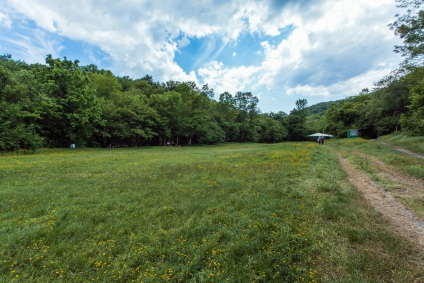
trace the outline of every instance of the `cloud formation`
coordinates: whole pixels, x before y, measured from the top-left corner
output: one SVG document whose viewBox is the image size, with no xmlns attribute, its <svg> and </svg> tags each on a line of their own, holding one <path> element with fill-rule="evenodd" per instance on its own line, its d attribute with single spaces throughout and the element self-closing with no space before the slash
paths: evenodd
<svg viewBox="0 0 424 283">
<path fill-rule="evenodd" d="M 56 57 L 66 48 L 65 39 L 86 43 L 85 48 L 95 46 L 102 52 L 94 52 L 88 48 L 84 52 L 93 63 L 105 61 L 98 54 L 110 61 L 110 68 L 116 75 L 129 75 L 136 78 L 149 74 L 159 81 L 175 80 L 208 83 L 218 94 L 222 92 L 251 91 L 270 103 L 261 105 L 264 112 L 288 109 L 283 100 L 288 97 L 307 98 L 316 101 L 334 100 L 358 93 L 361 89 L 367 87 L 396 67 L 401 59 L 391 51 L 398 41 L 387 26 L 397 12 L 394 0 L 329 0 L 325 1 L 309 0 L 268 0 L 262 1 L 246 0 L 224 1 L 209 0 L 199 1 L 165 0 L 155 1 L 141 0 L 82 0 L 64 1 L 34 0 L 30 1 L 6 0 L 6 5 L 0 8 L 0 28 L 10 30 L 7 36 L 0 36 L 0 46 L 5 44 L 17 46 L 23 60 L 30 62 L 42 62 L 48 53 Z M 32 33 L 26 33 L 24 29 L 32 27 Z M 189 57 L 195 51 L 196 57 Z"/>
</svg>

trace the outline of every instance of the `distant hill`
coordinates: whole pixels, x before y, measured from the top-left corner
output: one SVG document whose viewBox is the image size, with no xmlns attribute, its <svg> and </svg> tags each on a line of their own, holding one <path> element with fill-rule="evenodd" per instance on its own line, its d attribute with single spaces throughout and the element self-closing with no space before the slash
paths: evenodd
<svg viewBox="0 0 424 283">
<path fill-rule="evenodd" d="M 331 101 L 327 102 L 323 102 L 310 106 L 306 108 L 308 112 L 308 116 L 311 116 L 317 114 L 317 116 L 323 116 L 327 110 L 333 103 L 338 102 L 336 101 Z"/>
<path fill-rule="evenodd" d="M 323 132 L 325 127 L 324 115 L 331 105 L 337 102 L 338 101 L 331 101 L 329 102 L 323 102 L 310 106 L 306 108 L 308 112 L 306 120 L 306 125 L 307 131 L 308 133 Z"/>
</svg>

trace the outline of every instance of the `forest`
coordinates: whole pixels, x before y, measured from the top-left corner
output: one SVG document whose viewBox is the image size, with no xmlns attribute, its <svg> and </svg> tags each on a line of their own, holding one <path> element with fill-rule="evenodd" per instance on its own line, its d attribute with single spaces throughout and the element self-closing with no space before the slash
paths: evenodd
<svg viewBox="0 0 424 283">
<path fill-rule="evenodd" d="M 118 77 L 108 70 L 98 69 L 96 65 L 80 66 L 78 60 L 74 61 L 47 56 L 44 64 L 28 64 L 19 60 L 14 60 L 11 54 L 0 55 L 0 151 L 31 150 L 42 147 L 69 147 L 71 143 L 81 147 L 113 147 L 176 144 L 213 144 L 225 142 L 263 142 L 302 141 L 311 133 L 324 131 L 337 137 L 344 137 L 348 128 L 360 129 L 364 137 L 376 137 L 398 131 L 414 136 L 424 135 L 424 12 L 421 8 L 422 2 L 414 0 L 398 0 L 398 5 L 410 8 L 406 15 L 397 15 L 397 21 L 389 26 L 403 41 L 403 46 L 396 46 L 394 51 L 402 54 L 405 59 L 401 66 L 391 74 L 377 82 L 373 90 L 365 89 L 360 93 L 342 100 L 317 104 L 309 107 L 306 99 L 299 99 L 291 112 L 262 113 L 258 107 L 259 98 L 250 92 L 224 93 L 217 95 L 207 84 L 199 86 L 194 82 L 181 82 L 177 81 L 155 82 L 150 75 L 135 79 L 126 76 Z"/>
</svg>

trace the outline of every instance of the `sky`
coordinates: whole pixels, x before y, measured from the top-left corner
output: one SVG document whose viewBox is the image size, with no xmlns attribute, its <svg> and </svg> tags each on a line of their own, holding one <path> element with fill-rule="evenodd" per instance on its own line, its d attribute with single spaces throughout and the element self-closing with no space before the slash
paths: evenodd
<svg viewBox="0 0 424 283">
<path fill-rule="evenodd" d="M 13 59 L 33 63 L 45 63 L 46 55 L 80 61 L 81 66 L 93 64 L 100 69 L 110 70 L 117 76 L 128 76 L 136 80 L 150 74 L 156 82 L 177 81 L 194 81 L 199 87 L 205 84 L 214 89 L 216 100 L 223 91 L 235 95 L 238 91 L 250 92 L 259 98 L 259 109 L 264 113 L 283 111 L 289 113 L 295 106 L 295 100 L 307 99 L 309 106 L 322 102 L 337 100 L 356 95 L 366 88 L 372 90 L 373 84 L 397 68 L 402 59 L 400 55 L 393 52 L 394 46 L 402 43 L 387 25 L 395 21 L 395 14 L 402 13 L 396 6 L 395 0 L 157 0 L 2 0 L 0 7 L 0 54 L 11 54 Z"/>
</svg>

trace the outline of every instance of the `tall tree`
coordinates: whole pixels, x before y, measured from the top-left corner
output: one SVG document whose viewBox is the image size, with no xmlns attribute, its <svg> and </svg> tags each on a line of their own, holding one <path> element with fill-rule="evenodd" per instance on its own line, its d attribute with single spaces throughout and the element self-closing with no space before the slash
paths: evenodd
<svg viewBox="0 0 424 283">
<path fill-rule="evenodd" d="M 401 124 L 402 128 L 406 133 L 417 136 L 424 136 L 424 67 L 416 69 L 408 75 L 408 78 L 415 78 L 415 82 L 411 87 L 409 99 L 410 103 L 407 107 L 408 111 L 401 114 Z"/>
<path fill-rule="evenodd" d="M 373 125 L 375 134 L 378 136 L 388 134 L 394 131 L 400 124 L 400 115 L 408 111 L 407 106 L 409 103 L 409 98 L 410 86 L 408 81 L 403 77 L 393 81 L 384 88 L 374 91 L 370 97 L 371 99 L 367 106 L 363 105 L 365 112 L 361 119 L 365 115 L 369 125 Z M 364 125 L 357 124 L 358 127 L 365 128 Z"/>
<path fill-rule="evenodd" d="M 258 134 L 259 134 L 259 138 L 258 141 L 263 142 L 274 142 L 281 141 L 288 136 L 287 130 L 278 120 L 274 119 L 268 114 L 263 114 L 259 115 L 259 126 L 260 126 Z"/>
<path fill-rule="evenodd" d="M 217 116 L 216 118 L 218 122 L 224 133 L 224 138 L 223 136 L 224 141 L 234 141 L 234 138 L 238 132 L 238 128 L 236 125 L 236 118 L 238 112 L 236 108 L 236 103 L 234 98 L 229 92 L 225 92 L 220 94 L 219 101 L 215 105 L 215 112 Z"/>
<path fill-rule="evenodd" d="M 140 79 L 134 80 L 132 82 L 132 87 L 140 90 L 144 94 L 148 97 L 150 97 L 150 95 L 155 94 L 164 93 L 166 90 L 163 86 L 158 83 L 153 82 L 153 79 L 151 75 L 146 75 Z"/>
<path fill-rule="evenodd" d="M 112 72 L 108 71 L 104 72 L 91 72 L 89 75 L 92 84 L 94 89 L 96 90 L 96 93 L 97 97 L 108 97 L 113 93 L 119 92 L 122 90 L 122 86 L 119 82 L 118 78 L 114 76 Z"/>
<path fill-rule="evenodd" d="M 104 125 L 103 130 L 104 145 L 114 144 L 118 143 L 122 144 L 126 144 L 130 146 L 142 145 L 151 142 L 152 140 L 157 134 L 154 129 L 158 119 L 158 115 L 154 109 L 149 104 L 149 99 L 138 90 L 133 89 L 133 90 L 121 93 L 115 93 L 111 95 L 109 99 L 102 99 L 101 102 Z"/>
<path fill-rule="evenodd" d="M 296 102 L 296 108 L 293 109 L 290 113 L 288 117 L 288 125 L 287 127 L 289 139 L 292 140 L 296 141 L 303 140 L 307 134 L 306 129 L 306 124 L 307 110 L 306 108 L 307 104 L 307 100 L 305 99 L 298 99 Z"/>
<path fill-rule="evenodd" d="M 424 4 L 421 0 L 396 0 L 398 8 L 406 9 L 405 14 L 396 14 L 397 20 L 393 23 L 389 24 L 389 26 L 394 32 L 397 35 L 403 40 L 403 45 L 396 45 L 393 50 L 405 57 L 399 68 L 393 71 L 387 76 L 374 84 L 379 88 L 384 88 L 394 81 L 400 79 L 417 68 L 424 66 L 424 10 L 421 9 Z"/>
<path fill-rule="evenodd" d="M 224 139 L 224 134 L 222 130 L 219 126 L 213 114 L 213 104 L 209 95 L 210 92 L 206 84 L 201 91 L 197 88 L 195 83 L 189 82 L 178 85 L 177 90 L 182 93 L 183 105 L 181 124 L 181 136 L 188 138 L 188 143 L 190 144 L 194 141 L 202 143 L 215 143 L 220 142 Z"/>
<path fill-rule="evenodd" d="M 396 0 L 398 8 L 407 8 L 406 14 L 402 15 L 396 14 L 397 19 L 394 23 L 390 24 L 391 29 L 403 40 L 403 45 L 395 46 L 395 51 L 405 56 L 405 64 L 409 66 L 409 64 L 422 66 L 424 63 L 424 11 L 422 8 L 424 4 L 423 0 Z"/>
<path fill-rule="evenodd" d="M 243 142 L 247 141 L 254 142 L 259 138 L 258 133 L 259 127 L 258 122 L 258 118 L 259 110 L 257 107 L 259 101 L 257 97 L 250 92 L 237 92 L 235 96 L 235 105 L 238 112 L 236 120 L 238 127 L 239 132 L 238 135 L 238 141 Z"/>
<path fill-rule="evenodd" d="M 340 100 L 332 104 L 325 114 L 325 121 L 326 123 L 325 132 L 341 137 L 346 136 L 346 131 L 350 129 L 355 128 L 364 129 L 365 122 L 363 121 L 366 117 L 364 114 L 364 109 L 366 109 L 369 102 L 371 98 L 370 94 L 364 94 L 356 96 L 349 97 L 343 100 Z"/>
<path fill-rule="evenodd" d="M 181 128 L 182 108 L 182 99 L 181 94 L 175 91 L 169 91 L 162 94 L 152 94 L 149 99 L 151 107 L 155 110 L 158 115 L 158 120 L 155 127 L 155 130 L 161 142 L 157 142 L 165 146 L 165 142 L 175 137 L 178 139 L 178 134 Z M 177 143 L 179 141 L 176 140 L 173 142 Z"/>
<path fill-rule="evenodd" d="M 26 149 L 35 149 L 41 146 L 44 141 L 38 132 L 38 125 L 40 118 L 40 112 L 39 114 L 41 99 L 39 92 L 38 85 L 33 75 L 26 64 L 20 63 L 17 65 L 13 63 L 11 57 L 4 57 L 0 62 L 0 151 L 16 150 L 21 148 Z"/>
<path fill-rule="evenodd" d="M 43 91 L 48 99 L 42 118 L 42 129 L 51 146 L 67 147 L 72 143 L 77 143 L 81 145 L 90 145 L 98 124 L 100 123 L 100 116 L 101 112 L 95 92 L 88 75 L 78 66 L 79 62 L 67 60 L 65 56 L 64 60 L 54 59 L 49 54 L 46 58 L 47 67 L 38 70 L 37 77 L 43 85 Z"/>
</svg>

